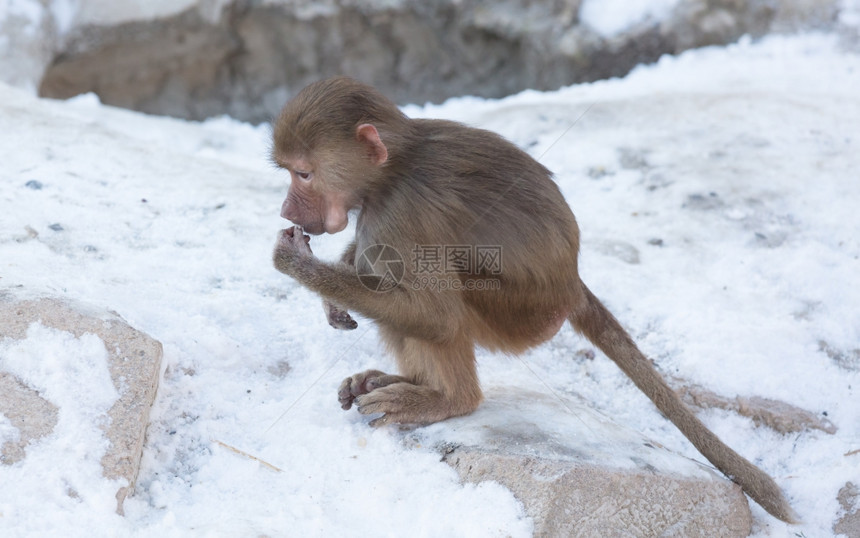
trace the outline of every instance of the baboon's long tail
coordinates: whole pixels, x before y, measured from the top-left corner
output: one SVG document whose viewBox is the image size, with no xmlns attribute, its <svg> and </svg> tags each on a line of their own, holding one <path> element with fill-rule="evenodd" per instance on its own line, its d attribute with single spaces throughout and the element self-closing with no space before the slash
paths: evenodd
<svg viewBox="0 0 860 538">
<path fill-rule="evenodd" d="M 772 515 L 787 523 L 796 523 L 799 519 L 772 478 L 726 445 L 700 421 L 667 384 L 651 363 L 640 351 L 621 325 L 599 300 L 582 284 L 586 299 L 580 309 L 571 313 L 569 318 L 575 329 L 582 333 L 615 362 L 620 368 L 654 403 L 659 410 L 676 425 L 679 429 L 706 458 L 729 478 L 741 486 L 746 493 Z"/>
</svg>

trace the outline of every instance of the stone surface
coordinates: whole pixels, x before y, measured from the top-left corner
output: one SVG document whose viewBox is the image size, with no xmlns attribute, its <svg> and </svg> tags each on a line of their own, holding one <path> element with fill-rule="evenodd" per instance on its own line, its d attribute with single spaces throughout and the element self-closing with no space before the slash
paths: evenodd
<svg viewBox="0 0 860 538">
<path fill-rule="evenodd" d="M 28 444 L 49 434 L 57 423 L 58 417 L 58 410 L 56 406 L 41 397 L 38 392 L 28 387 L 13 375 L 0 371 L 0 415 L 5 416 L 18 431 L 18 438 L 4 443 L 0 448 L 0 464 L 11 464 L 21 460 L 25 457 L 25 449 Z"/>
<path fill-rule="evenodd" d="M 38 90 L 42 96 L 62 98 L 95 91 L 105 103 L 148 112 L 198 119 L 226 113 L 236 118 L 258 122 L 272 120 L 287 99 L 310 81 L 337 74 L 348 74 L 369 82 L 400 103 L 434 101 L 465 94 L 497 98 L 528 88 L 548 90 L 571 84 L 626 74 L 633 66 L 694 47 L 731 42 L 746 34 L 758 37 L 768 32 L 831 27 L 838 23 L 838 1 L 680 0 L 666 20 L 644 19 L 615 35 L 604 35 L 581 20 L 580 1 L 505 0 L 488 5 L 474 0 L 355 0 L 202 1 L 178 3 L 176 9 L 155 18 L 89 17 L 59 38 Z"/>
<path fill-rule="evenodd" d="M 841 508 L 846 512 L 836 523 L 833 528 L 835 533 L 844 535 L 850 538 L 860 537 L 860 488 L 850 481 L 839 491 L 837 498 Z"/>
<path fill-rule="evenodd" d="M 125 478 L 129 484 L 117 491 L 117 509 L 121 514 L 124 498 L 132 492 L 138 472 L 149 414 L 157 390 L 162 354 L 162 345 L 143 333 L 131 327 L 116 313 L 101 311 L 58 298 L 48 297 L 30 297 L 20 292 L 0 291 L 0 338 L 23 339 L 30 324 L 38 322 L 47 327 L 69 332 L 77 337 L 87 333 L 96 335 L 103 341 L 108 355 L 108 368 L 119 397 L 108 412 L 109 422 L 105 427 L 105 435 L 110 445 L 101 461 L 104 476 L 110 479 Z M 0 372 L 0 411 L 20 432 L 18 441 L 5 443 L 2 448 L 3 463 L 10 464 L 25 457 L 27 443 L 50 433 L 57 421 L 57 408 L 11 375 Z"/>
<path fill-rule="evenodd" d="M 748 536 L 751 528 L 751 515 L 746 498 L 739 487 L 716 473 L 709 467 L 666 450 L 658 444 L 612 422 L 579 403 L 556 400 L 541 394 L 495 389 L 487 392 L 487 398 L 478 411 L 469 416 L 445 421 L 444 427 L 429 426 L 414 434 L 418 442 L 438 446 L 444 454 L 443 459 L 457 470 L 463 480 L 471 482 L 494 480 L 509 488 L 524 505 L 527 513 L 534 518 L 536 536 Z"/>
<path fill-rule="evenodd" d="M 742 397 L 728 398 L 717 394 L 695 385 L 686 385 L 677 391 L 684 401 L 689 405 L 704 409 L 717 408 L 732 411 L 749 418 L 757 425 L 765 425 L 781 433 L 791 433 L 804 431 L 810 429 L 816 429 L 831 434 L 836 433 L 837 428 L 831 421 L 806 410 L 781 401 L 759 397 Z"/>
</svg>

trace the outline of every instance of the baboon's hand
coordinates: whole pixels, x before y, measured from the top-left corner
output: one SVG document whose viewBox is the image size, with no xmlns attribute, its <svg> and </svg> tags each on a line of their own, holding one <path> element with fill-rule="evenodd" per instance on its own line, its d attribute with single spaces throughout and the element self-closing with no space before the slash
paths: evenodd
<svg viewBox="0 0 860 538">
<path fill-rule="evenodd" d="M 324 299 L 323 302 L 324 309 L 329 325 L 336 329 L 343 330 L 354 330 L 358 326 L 357 322 L 353 319 L 347 311 L 342 309 L 333 303 Z"/>
<path fill-rule="evenodd" d="M 275 267 L 281 272 L 289 274 L 291 267 L 296 260 L 314 256 L 309 246 L 310 237 L 303 234 L 301 227 L 295 226 L 279 231 L 277 242 L 273 254 L 273 259 Z"/>
</svg>

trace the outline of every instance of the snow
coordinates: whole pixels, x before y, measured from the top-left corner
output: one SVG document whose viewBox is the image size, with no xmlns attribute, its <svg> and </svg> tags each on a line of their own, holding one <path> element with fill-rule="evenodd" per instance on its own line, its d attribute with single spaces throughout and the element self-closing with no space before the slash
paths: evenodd
<svg viewBox="0 0 860 538">
<path fill-rule="evenodd" d="M 84 335 L 78 339 L 69 333 L 47 328 L 37 323 L 29 328 L 26 339 L 19 342 L 9 339 L 3 346 L 2 367 L 40 393 L 45 398 L 59 406 L 61 413 L 80 411 L 91 416 L 103 417 L 118 398 L 107 367 L 107 354 L 103 342 L 93 334 Z"/>
<path fill-rule="evenodd" d="M 95 24 L 104 25 L 112 25 L 135 21 L 150 20 L 169 17 L 191 9 L 196 9 L 214 23 L 220 15 L 222 9 L 228 4 L 230 0 L 126 0 L 119 2 L 112 0 L 79 0 L 75 5 L 76 9 L 70 9 L 75 15 L 75 21 L 77 25 Z"/>
<path fill-rule="evenodd" d="M 0 286 L 42 290 L 115 310 L 133 325 L 163 342 L 165 370 L 151 417 L 136 494 L 125 501 L 125 518 L 114 514 L 116 484 L 100 477 L 97 464 L 105 442 L 99 431 L 80 427 L 116 398 L 95 359 L 104 351 L 97 340 L 33 326 L 26 340 L 0 342 L 0 361 L 65 410 L 56 432 L 28 447 L 27 459 L 0 469 L 0 535 L 270 536 L 529 536 L 533 525 L 513 496 L 498 484 L 463 485 L 431 446 L 395 428 L 370 429 L 364 416 L 339 410 L 334 393 L 342 377 L 369 367 L 393 370 L 368 319 L 351 333 L 328 328 L 318 298 L 272 268 L 270 258 L 288 177 L 268 163 L 269 129 L 222 118 L 200 123 L 153 117 L 103 106 L 92 95 L 55 103 L 0 85 Z M 840 513 L 835 494 L 847 481 L 860 482 L 860 426 L 860 357 L 860 236 L 860 180 L 860 61 L 828 35 L 781 37 L 689 52 L 636 70 L 627 77 L 545 93 L 531 91 L 500 101 L 461 98 L 436 106 L 404 108 L 410 115 L 451 118 L 499 131 L 551 167 L 582 228 L 581 273 L 664 373 L 703 385 L 719 394 L 775 398 L 826 416 L 840 429 L 834 436 L 813 430 L 784 436 L 727 411 L 703 411 L 701 418 L 729 444 L 773 475 L 805 522 L 799 527 L 783 525 L 752 504 L 756 536 L 827 536 Z M 488 393 L 552 393 L 582 399 L 606 415 L 689 457 L 702 458 L 605 357 L 574 358 L 591 345 L 566 327 L 552 341 L 516 360 L 479 351 L 479 371 Z M 334 260 L 348 241 L 349 232 L 312 239 L 317 256 Z M 0 420 L 0 441 L 16 436 L 8 420 Z M 444 423 L 417 432 L 430 438 Z M 70 453 L 81 466 L 65 469 Z M 487 412 L 507 412 L 497 401 Z"/>
<path fill-rule="evenodd" d="M 96 20 L 89 21 L 83 20 L 78 20 L 79 7 L 83 11 L 89 3 L 78 0 L 53 0 L 49 5 L 49 10 L 51 14 L 59 36 L 64 36 L 71 31 L 76 24 L 89 22 L 96 23 Z M 119 3 L 113 3 L 116 5 L 127 5 L 128 1 Z"/>
<path fill-rule="evenodd" d="M 35 38 L 43 20 L 44 10 L 37 1 L 29 0 L 6 0 L 0 3 L 0 29 L 5 25 L 14 25 L 15 30 L 22 35 Z M 0 55 L 9 52 L 15 41 L 14 37 L 7 36 L 4 31 L 0 35 Z M 3 73 L 2 80 L 8 80 L 9 74 Z"/>
<path fill-rule="evenodd" d="M 20 432 L 4 414 L 0 414 L 0 445 L 8 441 L 12 442 L 16 442 L 20 440 Z"/>
<path fill-rule="evenodd" d="M 839 18 L 840 23 L 848 27 L 860 28 L 860 0 L 841 0 Z"/>
<path fill-rule="evenodd" d="M 648 21 L 661 21 L 668 18 L 680 0 L 584 0 L 580 7 L 579 16 L 582 23 L 590 27 L 603 37 L 610 38 L 640 23 Z"/>
<path fill-rule="evenodd" d="M 125 483 L 101 478 L 101 459 L 107 449 L 107 441 L 98 425 L 105 424 L 109 420 L 108 411 L 118 397 L 107 368 L 107 353 L 102 341 L 94 335 L 84 335 L 78 339 L 69 333 L 47 328 L 37 323 L 29 328 L 26 339 L 0 341 L 0 368 L 11 373 L 58 407 L 58 422 L 51 434 L 28 447 L 25 462 L 0 468 L 0 475 L 6 487 L 0 488 L 0 527 L 5 535 L 48 535 L 66 527 L 98 528 L 116 515 L 109 501 Z M 41 505 L 41 501 L 48 501 L 43 507 L 50 507 L 54 517 L 34 517 L 33 507 Z M 17 438 L 17 428 L 8 438 L 0 428 L 0 443 Z M 76 465 L 61 465 L 63 461 L 74 461 Z"/>
<path fill-rule="evenodd" d="M 0 20 L 11 18 L 15 18 L 29 22 L 28 26 L 36 26 L 41 20 L 43 12 L 38 3 L 30 0 L 5 0 L 0 8 Z"/>
</svg>

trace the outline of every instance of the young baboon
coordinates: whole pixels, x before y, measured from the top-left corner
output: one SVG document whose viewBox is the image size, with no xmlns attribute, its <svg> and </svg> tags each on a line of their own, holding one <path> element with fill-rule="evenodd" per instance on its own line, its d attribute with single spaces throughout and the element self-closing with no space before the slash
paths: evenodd
<svg viewBox="0 0 860 538">
<path fill-rule="evenodd" d="M 347 311 L 355 311 L 377 322 L 380 335 L 397 360 L 399 376 L 372 370 L 356 374 L 343 381 L 337 395 L 344 410 L 355 404 L 361 414 L 383 414 L 370 424 L 407 423 L 427 424 L 474 411 L 482 399 L 475 363 L 474 346 L 516 354 L 552 338 L 566 320 L 610 357 L 708 459 L 770 513 L 787 522 L 795 521 L 795 515 L 774 480 L 727 446 L 695 417 L 638 349 L 621 325 L 581 281 L 577 267 L 579 232 L 574 215 L 545 167 L 497 134 L 448 121 L 408 118 L 389 100 L 372 87 L 342 76 L 309 85 L 285 106 L 274 127 L 273 161 L 290 172 L 292 181 L 280 214 L 297 226 L 281 231 L 273 256 L 276 268 L 322 296 L 329 321 L 336 328 L 356 328 Z M 337 233 L 345 228 L 350 210 L 358 210 L 355 239 L 337 264 L 325 263 L 312 255 L 305 234 Z M 461 255 L 451 263 L 446 257 L 415 260 L 417 253 L 446 254 L 459 248 Z M 482 249 L 496 250 L 501 263 L 478 263 Z"/>
</svg>

